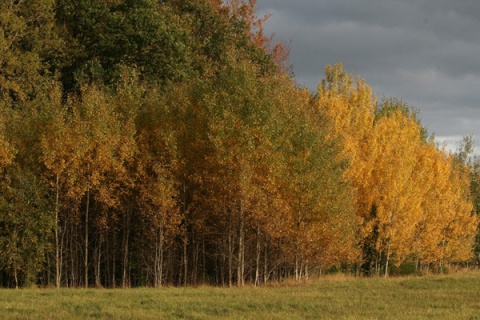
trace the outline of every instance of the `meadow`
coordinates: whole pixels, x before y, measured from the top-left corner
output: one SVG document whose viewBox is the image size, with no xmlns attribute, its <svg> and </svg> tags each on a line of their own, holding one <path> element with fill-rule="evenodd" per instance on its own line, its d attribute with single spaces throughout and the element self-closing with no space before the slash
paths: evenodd
<svg viewBox="0 0 480 320">
<path fill-rule="evenodd" d="M 308 283 L 296 284 L 288 282 L 268 285 L 264 287 L 227 288 L 211 287 L 162 288 L 106 289 L 0 289 L 0 319 L 472 319 L 480 319 L 480 273 L 476 272 L 418 277 L 388 278 L 356 278 L 339 275 L 312 280 Z"/>
</svg>

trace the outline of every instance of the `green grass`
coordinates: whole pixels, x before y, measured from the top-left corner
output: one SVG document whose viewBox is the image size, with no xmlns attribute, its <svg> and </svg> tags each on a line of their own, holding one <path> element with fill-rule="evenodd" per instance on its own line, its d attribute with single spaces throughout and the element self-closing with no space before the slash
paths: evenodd
<svg viewBox="0 0 480 320">
<path fill-rule="evenodd" d="M 206 287 L 194 288 L 165 288 L 157 289 L 149 288 L 127 289 L 40 289 L 0 290 L 0 319 L 258 319 L 434 319 L 480 319 L 480 272 L 449 275 L 405 278 L 375 279 L 358 279 L 340 276 L 327 278 L 301 285 L 281 284 L 255 288 L 249 287 L 243 289 Z"/>
</svg>

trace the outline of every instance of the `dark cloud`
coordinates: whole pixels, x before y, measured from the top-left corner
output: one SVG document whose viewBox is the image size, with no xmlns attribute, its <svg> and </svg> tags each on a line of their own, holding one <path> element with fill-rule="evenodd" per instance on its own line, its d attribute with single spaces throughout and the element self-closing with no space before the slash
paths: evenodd
<svg viewBox="0 0 480 320">
<path fill-rule="evenodd" d="M 314 89 L 323 76 L 325 65 L 342 61 L 345 69 L 366 79 L 377 95 L 400 98 L 419 109 L 424 124 L 439 137 L 450 142 L 465 135 L 474 134 L 480 143 L 480 4 L 477 0 L 342 0 L 257 0 L 261 14 L 269 13 L 273 14 L 266 24 L 266 33 L 274 33 L 276 39 L 291 42 L 291 61 L 298 82 Z"/>
</svg>

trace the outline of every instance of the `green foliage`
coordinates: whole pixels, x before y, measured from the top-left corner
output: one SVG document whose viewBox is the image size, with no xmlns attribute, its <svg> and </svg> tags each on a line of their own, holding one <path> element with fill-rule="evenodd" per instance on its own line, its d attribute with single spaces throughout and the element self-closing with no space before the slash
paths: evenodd
<svg viewBox="0 0 480 320">
<path fill-rule="evenodd" d="M 46 259 L 51 248 L 51 232 L 53 228 L 53 220 L 49 210 L 50 206 L 46 197 L 46 190 L 32 173 L 21 171 L 12 166 L 7 168 L 7 172 L 3 175 L 0 186 L 0 269 L 4 271 L 6 276 L 2 281 L 2 285 L 11 287 L 28 286 L 37 283 L 39 273 L 43 270 Z"/>
<path fill-rule="evenodd" d="M 62 50 L 63 42 L 56 32 L 54 16 L 54 0 L 15 1 L 10 0 L 0 2 L 0 66 L 0 99 L 9 105 L 15 102 L 22 102 L 34 97 L 43 91 L 48 84 L 51 72 L 59 62 L 57 58 Z"/>
<path fill-rule="evenodd" d="M 226 63 L 228 53 L 234 46 L 242 57 L 250 59 L 261 65 L 273 69 L 272 63 L 264 51 L 250 44 L 246 27 L 238 27 L 236 19 L 218 13 L 213 5 L 206 1 L 175 1 L 161 4 L 154 0 L 132 1 L 89 1 L 58 0 L 56 9 L 57 23 L 65 29 L 64 38 L 69 45 L 66 50 L 71 54 L 64 60 L 62 72 L 62 83 L 66 91 L 79 88 L 82 84 L 101 83 L 109 85 L 114 84 L 119 80 L 122 66 L 135 67 L 139 72 L 140 78 L 159 85 L 182 80 L 199 73 L 203 75 L 211 63 L 219 67 Z"/>
<path fill-rule="evenodd" d="M 190 40 L 182 23 L 169 6 L 162 5 L 155 1 L 150 0 L 140 1 L 118 1 L 114 2 L 84 0 L 80 1 L 61 0 L 57 1 L 57 21 L 66 28 L 66 38 L 70 44 L 71 55 L 65 63 L 62 73 L 63 85 L 67 91 L 85 84 L 96 82 L 108 84 L 116 83 L 120 78 L 122 65 L 139 68 L 143 77 L 152 82 L 161 83 L 167 81 L 176 81 L 189 74 L 190 64 L 188 44 Z"/>
<path fill-rule="evenodd" d="M 357 230 L 350 182 L 344 178 L 347 167 L 347 160 L 340 155 L 341 147 L 338 140 L 333 140 L 328 138 L 329 123 L 324 114 L 308 105 L 299 105 L 287 110 L 289 137 L 282 143 L 281 150 L 283 161 L 279 161 L 275 170 L 280 187 L 281 193 L 291 213 L 293 222 L 291 228 L 295 229 L 297 250 L 302 248 L 302 258 L 306 261 L 317 261 L 325 267 L 338 264 L 342 261 L 348 261 L 355 256 L 354 244 Z M 287 105 L 292 106 L 299 102 L 289 101 Z M 301 101 L 298 96 L 292 98 Z"/>
</svg>

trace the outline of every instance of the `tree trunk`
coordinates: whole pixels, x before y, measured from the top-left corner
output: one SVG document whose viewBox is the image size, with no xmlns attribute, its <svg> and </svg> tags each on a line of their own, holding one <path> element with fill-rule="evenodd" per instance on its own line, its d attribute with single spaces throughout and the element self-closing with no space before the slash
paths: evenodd
<svg viewBox="0 0 480 320">
<path fill-rule="evenodd" d="M 70 258 L 68 262 L 67 260 L 67 269 L 68 267 L 70 273 L 70 277 L 69 286 L 72 287 L 74 286 L 74 282 L 73 280 L 75 276 L 74 269 L 74 249 L 73 240 L 74 242 L 73 235 L 74 231 L 73 229 L 73 225 L 74 224 L 70 223 L 70 226 L 69 231 L 70 229 L 68 248 L 69 246 L 69 256 Z M 70 266 L 68 266 L 68 263 L 70 263 Z"/>
<path fill-rule="evenodd" d="M 56 288 L 60 288 L 61 282 L 61 269 L 60 254 L 59 231 L 59 180 L 59 176 L 57 173 L 56 178 L 56 191 L 55 214 L 55 284 Z"/>
<path fill-rule="evenodd" d="M 123 253 L 122 280 L 122 287 L 125 288 L 129 287 L 128 266 L 129 244 L 130 222 L 130 211 L 131 210 L 127 209 L 124 224 L 123 246 Z"/>
<path fill-rule="evenodd" d="M 296 251 L 294 259 L 295 259 L 294 264 L 295 281 L 298 282 L 299 282 L 299 265 L 298 250 L 298 246 L 297 245 L 295 251 Z"/>
<path fill-rule="evenodd" d="M 376 256 L 375 269 L 376 276 L 380 276 L 380 272 L 381 266 L 380 268 L 381 262 L 382 257 L 381 252 L 378 252 Z"/>
<path fill-rule="evenodd" d="M 390 251 L 390 244 L 389 244 L 387 249 L 387 253 L 385 267 L 385 274 L 384 276 L 385 278 L 388 277 L 388 269 L 389 265 Z"/>
<path fill-rule="evenodd" d="M 85 233 L 84 254 L 85 254 L 84 261 L 84 284 L 85 288 L 88 288 L 88 248 L 89 240 L 88 236 L 89 230 L 88 226 L 89 214 L 90 191 L 90 189 L 89 182 L 88 181 L 87 188 L 86 211 L 85 212 Z"/>
<path fill-rule="evenodd" d="M 163 279 L 162 280 L 163 274 L 163 262 L 164 258 L 163 254 L 164 238 L 164 233 L 163 222 L 160 226 L 159 230 L 158 239 L 156 246 L 155 263 L 155 287 L 161 287 Z"/>
<path fill-rule="evenodd" d="M 206 282 L 206 261 L 205 244 L 205 236 L 203 233 L 202 238 L 202 283 L 205 284 Z"/>
<path fill-rule="evenodd" d="M 265 239 L 264 248 L 264 269 L 263 276 L 264 284 L 266 284 L 269 278 L 268 267 L 268 257 L 267 252 L 268 254 L 268 248 L 266 240 Z"/>
<path fill-rule="evenodd" d="M 111 287 L 114 288 L 116 287 L 116 233 L 117 232 L 113 231 L 112 242 L 112 246 L 111 250 L 112 254 L 112 277 L 111 282 L 112 280 Z"/>
<path fill-rule="evenodd" d="M 193 239 L 193 246 L 192 246 L 194 251 L 193 256 L 192 278 L 192 283 L 195 287 L 197 284 L 198 273 L 199 257 L 200 245 L 198 241 L 194 240 L 196 239 L 196 235 Z"/>
<path fill-rule="evenodd" d="M 243 206 L 243 202 L 241 199 L 240 204 L 240 211 L 239 232 L 238 254 L 237 276 L 237 286 L 241 287 L 244 283 L 244 217 Z"/>
<path fill-rule="evenodd" d="M 300 243 L 300 237 L 301 219 L 301 215 L 300 210 L 297 214 L 297 232 L 295 242 L 294 270 L 295 276 L 295 281 L 298 282 L 300 281 L 299 259 Z"/>
<path fill-rule="evenodd" d="M 306 280 L 310 279 L 309 278 L 308 260 L 305 261 L 304 271 L 304 275 Z"/>
<path fill-rule="evenodd" d="M 65 237 L 67 228 L 67 222 L 65 218 L 63 229 L 59 231 L 61 231 L 60 237 L 59 260 L 60 283 L 61 286 L 62 272 L 64 275 L 64 279 L 68 278 L 67 277 L 68 269 L 64 267 L 64 261 L 65 253 L 64 251 L 66 247 L 65 241 Z"/>
<path fill-rule="evenodd" d="M 187 238 L 187 234 L 186 225 L 185 228 L 185 233 L 183 241 L 183 268 L 184 266 L 183 275 L 183 285 L 186 286 L 187 286 L 188 270 L 188 265 L 187 246 L 187 242 L 188 242 Z"/>
<path fill-rule="evenodd" d="M 14 267 L 14 277 L 15 289 L 18 289 L 19 288 L 18 279 L 17 273 L 17 269 L 18 268 Z"/>
<path fill-rule="evenodd" d="M 105 272 L 104 277 L 104 285 L 107 287 L 112 287 L 112 284 L 110 283 L 111 279 L 110 261 L 111 257 L 110 250 L 110 243 L 107 229 L 104 230 L 104 234 L 103 236 L 105 240 L 104 267 Z"/>
<path fill-rule="evenodd" d="M 260 228 L 261 227 L 257 226 L 256 249 L 256 262 L 255 275 L 255 279 L 254 286 L 255 286 L 259 285 L 260 271 L 260 259 L 261 253 L 260 234 Z"/>
<path fill-rule="evenodd" d="M 231 213 L 229 210 L 228 217 L 228 281 L 229 287 L 232 287 L 233 281 L 233 251 L 232 230 L 232 220 Z"/>
<path fill-rule="evenodd" d="M 101 287 L 101 239 L 99 239 L 99 241 L 98 245 L 96 249 L 95 260 L 95 285 L 97 288 Z"/>
</svg>

